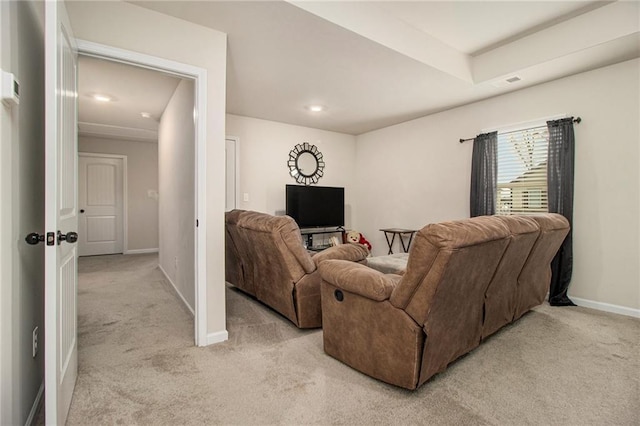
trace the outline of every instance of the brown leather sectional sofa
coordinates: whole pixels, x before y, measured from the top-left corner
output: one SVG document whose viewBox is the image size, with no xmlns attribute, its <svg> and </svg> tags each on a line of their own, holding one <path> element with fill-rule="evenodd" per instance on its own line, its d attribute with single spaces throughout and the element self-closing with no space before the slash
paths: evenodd
<svg viewBox="0 0 640 426">
<path fill-rule="evenodd" d="M 482 340 L 543 302 L 548 291 L 551 276 L 550 263 L 570 229 L 566 218 L 554 213 L 536 216 L 488 216 L 428 225 L 418 232 L 412 245 L 404 275 L 384 274 L 365 266 L 339 260 L 329 260 L 321 264 L 323 335 L 325 352 L 359 371 L 386 382 L 409 389 L 415 389 L 446 368 L 448 364 L 477 347 Z"/>
<path fill-rule="evenodd" d="M 318 253 L 312 254 L 304 248 L 300 231 L 295 221 L 289 216 L 274 216 L 253 211 L 233 210 L 225 214 L 226 232 L 226 265 L 225 269 L 226 281 L 263 302 L 290 320 L 299 328 L 314 328 L 322 326 L 320 291 L 321 278 L 317 269 L 319 264 L 328 259 L 342 259 L 350 264 L 354 262 L 364 262 L 368 252 L 364 246 L 347 244 L 330 248 Z"/>
</svg>

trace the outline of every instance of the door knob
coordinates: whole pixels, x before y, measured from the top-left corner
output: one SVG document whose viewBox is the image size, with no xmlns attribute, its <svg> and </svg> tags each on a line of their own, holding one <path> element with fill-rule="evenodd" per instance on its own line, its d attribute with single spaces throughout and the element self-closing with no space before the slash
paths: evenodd
<svg viewBox="0 0 640 426">
<path fill-rule="evenodd" d="M 63 241 L 65 241 L 69 243 L 73 243 L 77 242 L 78 238 L 78 234 L 75 232 L 69 232 L 65 234 L 61 233 L 63 232 L 58 231 L 57 233 L 58 245 Z"/>
<path fill-rule="evenodd" d="M 79 209 L 81 210 L 78 212 L 83 213 L 86 211 L 84 209 Z"/>
<path fill-rule="evenodd" d="M 45 234 L 31 233 L 26 236 L 25 240 L 28 244 L 32 245 L 36 245 L 40 242 L 44 242 L 45 240 Z"/>
</svg>

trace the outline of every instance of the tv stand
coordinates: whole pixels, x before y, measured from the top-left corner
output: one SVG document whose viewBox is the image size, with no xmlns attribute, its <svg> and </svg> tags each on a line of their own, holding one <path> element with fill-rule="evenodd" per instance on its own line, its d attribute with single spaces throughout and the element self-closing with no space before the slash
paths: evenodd
<svg viewBox="0 0 640 426">
<path fill-rule="evenodd" d="M 327 234 L 340 234 L 341 242 L 346 243 L 346 230 L 341 226 L 339 227 L 317 228 L 305 228 L 300 230 L 303 238 L 303 242 L 307 250 L 316 251 L 321 251 L 332 246 L 327 238 Z M 313 237 L 317 235 L 322 235 L 322 238 Z"/>
</svg>

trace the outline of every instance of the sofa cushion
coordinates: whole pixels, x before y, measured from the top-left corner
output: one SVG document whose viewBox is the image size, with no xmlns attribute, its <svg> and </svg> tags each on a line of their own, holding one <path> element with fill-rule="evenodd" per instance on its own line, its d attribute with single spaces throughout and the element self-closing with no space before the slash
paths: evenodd
<svg viewBox="0 0 640 426">
<path fill-rule="evenodd" d="M 444 370 L 449 363 L 480 344 L 482 332 L 484 295 L 509 241 L 510 233 L 504 223 L 494 217 L 484 216 L 464 220 L 428 225 L 418 232 L 411 248 L 406 272 L 394 291 L 390 300 L 393 305 L 402 309 L 422 326 L 427 337 L 423 352 L 420 379 L 421 384 L 434 374 Z"/>
<path fill-rule="evenodd" d="M 264 236 L 263 240 L 269 248 L 276 248 L 279 253 L 284 256 L 284 260 L 294 273 L 294 279 L 298 279 L 305 273 L 310 273 L 316 270 L 316 266 L 302 244 L 302 237 L 295 221 L 290 216 L 274 216 L 258 212 L 249 211 L 240 217 L 238 224 L 239 227 L 251 231 L 251 236 L 263 234 Z M 270 252 L 262 250 L 264 255 L 269 255 Z M 256 242 L 252 237 L 252 243 Z"/>
<path fill-rule="evenodd" d="M 495 216 L 508 227 L 510 233 L 509 244 L 499 264 L 495 274 L 485 293 L 485 312 L 482 335 L 483 339 L 492 334 L 505 325 L 512 321 L 515 309 L 516 294 L 519 275 L 540 233 L 539 227 L 536 221 L 528 217 L 522 216 Z"/>
<path fill-rule="evenodd" d="M 492 241 L 500 241 L 500 246 L 506 246 L 509 230 L 505 225 L 494 217 L 484 216 L 470 219 L 430 224 L 421 229 L 416 235 L 412 244 L 406 270 L 403 279 L 392 295 L 390 300 L 393 305 L 407 311 L 420 325 L 424 322 L 440 279 L 453 255 L 457 256 L 464 253 L 463 249 L 472 247 Z M 473 261 L 482 262 L 485 257 L 481 256 Z M 494 262 L 497 266 L 498 258 Z"/>
<path fill-rule="evenodd" d="M 248 211 L 239 218 L 237 225 L 238 230 L 243 242 L 244 254 L 249 261 L 244 263 L 251 275 L 244 279 L 252 283 L 251 287 L 255 289 L 255 296 L 260 300 L 285 316 L 298 326 L 298 321 L 294 297 L 294 285 L 307 274 L 315 271 L 316 267 L 304 248 L 299 230 L 294 220 L 287 216 L 273 216 L 258 212 Z"/>
<path fill-rule="evenodd" d="M 323 280 L 346 291 L 357 294 L 376 301 L 380 301 L 388 299 L 399 280 L 399 275 L 387 275 L 363 265 L 341 260 L 329 260 L 321 263 L 319 269 Z"/>
<path fill-rule="evenodd" d="M 367 266 L 383 273 L 392 273 L 402 275 L 405 273 L 409 255 L 408 253 L 398 253 L 390 255 L 371 257 L 367 258 Z"/>
<path fill-rule="evenodd" d="M 568 233 L 570 228 L 568 220 L 559 214 L 551 213 L 547 214 L 530 216 L 538 225 L 540 229 L 540 234 L 533 247 L 526 261 L 518 278 L 518 282 L 515 305 L 514 320 L 520 318 L 523 314 L 544 301 L 549 289 L 551 277 L 551 262 Z"/>
<path fill-rule="evenodd" d="M 342 244 L 328 248 L 320 252 L 317 252 L 312 255 L 312 259 L 316 266 L 319 266 L 321 262 L 331 259 L 337 259 L 355 262 L 362 262 L 368 255 L 368 250 L 365 246 L 358 244 L 353 244 L 349 243 L 347 244 Z"/>
</svg>

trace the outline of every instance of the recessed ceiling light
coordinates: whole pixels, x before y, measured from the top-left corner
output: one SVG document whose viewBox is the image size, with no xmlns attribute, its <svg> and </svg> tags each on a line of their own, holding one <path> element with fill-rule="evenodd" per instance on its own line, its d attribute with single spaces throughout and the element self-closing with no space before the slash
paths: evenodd
<svg viewBox="0 0 640 426">
<path fill-rule="evenodd" d="M 306 109 L 312 112 L 321 112 L 326 110 L 326 107 L 325 107 L 321 105 L 310 105 L 306 107 Z"/>
<path fill-rule="evenodd" d="M 151 118 L 151 114 L 147 112 L 141 112 L 140 115 L 144 118 Z"/>
<path fill-rule="evenodd" d="M 101 102 L 109 102 L 113 99 L 110 96 L 102 94 L 94 94 L 93 96 L 94 100 Z"/>
</svg>

